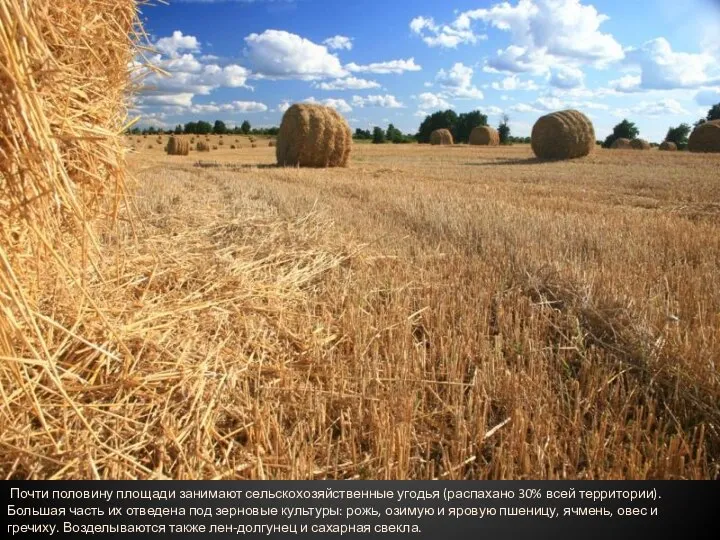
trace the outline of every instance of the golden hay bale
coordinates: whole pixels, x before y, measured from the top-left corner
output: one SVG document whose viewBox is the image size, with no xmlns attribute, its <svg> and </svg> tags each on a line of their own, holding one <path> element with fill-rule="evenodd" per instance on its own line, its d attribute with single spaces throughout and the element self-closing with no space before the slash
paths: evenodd
<svg viewBox="0 0 720 540">
<path fill-rule="evenodd" d="M 224 143 L 222 139 L 222 137 L 218 142 L 218 144 L 222 146 Z"/>
<path fill-rule="evenodd" d="M 674 143 L 669 141 L 665 141 L 659 145 L 659 150 L 664 151 L 677 151 L 677 145 Z"/>
<path fill-rule="evenodd" d="M 252 148 L 256 148 L 257 146 L 257 144 L 256 143 L 252 143 L 251 146 Z"/>
<path fill-rule="evenodd" d="M 631 149 L 631 140 L 626 138 L 619 138 L 615 140 L 611 146 L 612 149 Z"/>
<path fill-rule="evenodd" d="M 269 141 L 268 146 L 271 147 L 275 147 L 275 142 L 273 141 Z"/>
<path fill-rule="evenodd" d="M 199 141 L 196 146 L 196 150 L 200 152 L 209 152 L 210 150 L 210 146 L 209 144 L 205 142 Z"/>
<path fill-rule="evenodd" d="M 124 212 L 127 190 L 125 183 L 126 147 L 121 134 L 128 128 L 127 99 L 132 89 L 132 62 L 140 29 L 136 0 L 0 0 L 0 261 L 0 389 L 3 421 L 0 466 L 4 477 L 20 478 L 83 475 L 77 471 L 85 466 L 64 460 L 84 443 L 100 442 L 103 420 L 90 419 L 81 396 L 65 376 L 71 372 L 76 380 L 89 381 L 106 362 L 121 358 L 113 353 L 126 348 L 121 342 L 123 332 L 113 321 L 108 304 L 92 293 L 92 284 L 104 283 L 118 251 L 101 242 L 105 235 L 122 238 L 117 217 Z"/>
<path fill-rule="evenodd" d="M 432 132 L 430 138 L 430 143 L 433 145 L 453 145 L 454 143 L 453 137 L 451 133 L 448 129 L 439 129 Z"/>
<path fill-rule="evenodd" d="M 212 147 L 213 150 L 218 150 L 218 146 L 214 145 Z"/>
<path fill-rule="evenodd" d="M 325 167 L 346 167 L 348 163 L 352 144 L 351 130 L 345 119 L 333 108 L 312 104 L 295 104 L 288 109 L 283 116 L 277 139 L 276 152 L 277 163 L 282 166 Z"/>
<path fill-rule="evenodd" d="M 695 128 L 691 134 L 688 143 L 688 149 L 692 152 L 716 153 L 720 152 L 720 120 L 712 120 L 704 123 Z"/>
<path fill-rule="evenodd" d="M 168 155 L 178 155 L 185 156 L 189 154 L 190 147 L 189 142 L 178 137 L 170 137 L 166 147 L 166 151 Z"/>
<path fill-rule="evenodd" d="M 637 138 L 633 139 L 630 143 L 632 149 L 637 150 L 649 150 L 651 147 L 649 143 L 646 140 Z"/>
<path fill-rule="evenodd" d="M 594 150 L 596 143 L 594 127 L 588 117 L 576 110 L 565 110 L 546 115 L 538 119 L 533 127 L 531 138 L 531 146 L 536 156 L 541 159 L 570 159 L 588 155 Z"/>
<path fill-rule="evenodd" d="M 468 140 L 470 145 L 479 145 L 496 146 L 500 144 L 500 137 L 498 131 L 489 126 L 478 126 L 473 129 Z"/>
<path fill-rule="evenodd" d="M 236 149 L 236 146 L 235 145 L 230 145 L 230 149 L 234 149 L 232 150 Z"/>
</svg>

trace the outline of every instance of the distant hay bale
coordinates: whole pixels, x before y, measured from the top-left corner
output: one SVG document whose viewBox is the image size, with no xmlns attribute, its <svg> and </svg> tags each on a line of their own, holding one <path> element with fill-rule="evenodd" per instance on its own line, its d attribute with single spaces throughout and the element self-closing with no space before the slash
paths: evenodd
<svg viewBox="0 0 720 540">
<path fill-rule="evenodd" d="M 496 146 L 500 144 L 500 137 L 498 131 L 489 126 L 478 126 L 473 129 L 468 140 L 470 145 L 477 145 Z"/>
<path fill-rule="evenodd" d="M 170 137 L 166 147 L 166 151 L 168 155 L 178 155 L 185 156 L 189 154 L 189 142 L 178 137 Z"/>
<path fill-rule="evenodd" d="M 677 145 L 674 143 L 669 141 L 665 141 L 659 145 L 659 150 L 664 151 L 677 151 Z"/>
<path fill-rule="evenodd" d="M 691 134 L 688 143 L 688 148 L 690 152 L 709 153 L 716 153 L 720 152 L 720 120 L 712 120 L 704 123 L 696 127 Z"/>
<path fill-rule="evenodd" d="M 550 160 L 559 159 L 572 159 L 588 155 L 594 150 L 596 143 L 594 127 L 588 117 L 576 110 L 565 110 L 546 115 L 538 119 L 533 128 L 531 136 L 531 146 L 537 158 Z"/>
<path fill-rule="evenodd" d="M 230 145 L 230 149 L 235 150 L 236 148 L 237 147 L 233 144 L 234 145 Z"/>
<path fill-rule="evenodd" d="M 214 145 L 212 147 L 213 150 L 218 150 L 218 146 Z"/>
<path fill-rule="evenodd" d="M 626 138 L 619 138 L 615 140 L 611 146 L 612 149 L 631 149 L 631 140 Z"/>
<path fill-rule="evenodd" d="M 252 143 L 251 146 L 252 148 L 256 148 L 257 146 L 257 144 L 256 143 Z"/>
<path fill-rule="evenodd" d="M 210 150 L 210 146 L 209 144 L 205 142 L 199 141 L 196 146 L 196 150 L 199 152 L 209 152 Z"/>
<path fill-rule="evenodd" d="M 318 167 L 347 167 L 352 145 L 352 137 L 350 128 L 345 119 L 333 108 L 312 104 L 295 104 L 288 109 L 283 116 L 276 144 L 276 157 L 278 165 L 285 166 Z"/>
<path fill-rule="evenodd" d="M 269 141 L 268 146 L 271 147 L 275 147 L 275 142 L 273 141 Z"/>
<path fill-rule="evenodd" d="M 637 150 L 648 150 L 651 148 L 650 144 L 646 140 L 637 138 L 634 138 L 630 143 L 632 149 Z"/>
<path fill-rule="evenodd" d="M 222 139 L 222 138 L 218 141 L 218 145 L 221 145 L 221 147 L 224 143 Z"/>
<path fill-rule="evenodd" d="M 454 143 L 453 137 L 451 132 L 447 129 L 439 129 L 432 132 L 430 138 L 430 145 L 453 145 Z"/>
</svg>

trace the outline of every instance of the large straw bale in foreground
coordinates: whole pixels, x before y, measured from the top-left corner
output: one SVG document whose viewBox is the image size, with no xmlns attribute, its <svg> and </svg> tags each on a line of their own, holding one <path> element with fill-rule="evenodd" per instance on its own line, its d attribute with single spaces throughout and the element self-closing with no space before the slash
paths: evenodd
<svg viewBox="0 0 720 540">
<path fill-rule="evenodd" d="M 677 151 L 677 145 L 674 143 L 670 141 L 665 141 L 659 145 L 659 150 L 662 151 Z"/>
<path fill-rule="evenodd" d="M 637 150 L 650 150 L 651 146 L 647 140 L 637 138 L 632 140 L 630 144 L 632 149 Z"/>
<path fill-rule="evenodd" d="M 108 321 L 109 308 L 88 291 L 92 285 L 104 282 L 101 272 L 117 254 L 112 249 L 106 258 L 97 237 L 118 238 L 114 225 L 125 196 L 124 157 L 127 151 L 121 134 L 128 122 L 126 101 L 131 84 L 131 66 L 140 25 L 136 0 L 0 0 L 0 261 L 0 389 L 3 424 L 0 475 L 50 477 L 54 471 L 77 470 L 77 456 L 90 453 L 77 447 L 78 441 L 99 440 L 102 422 L 94 423 L 93 430 L 75 438 L 76 426 L 90 426 L 86 419 L 90 412 L 73 402 L 71 377 L 82 387 L 103 369 L 97 363 L 87 373 L 78 365 L 86 360 L 90 363 L 123 348 L 118 329 Z M 96 455 L 98 467 L 104 458 Z"/>
<path fill-rule="evenodd" d="M 352 144 L 351 130 L 345 119 L 334 108 L 311 104 L 295 104 L 286 111 L 283 117 L 277 139 L 276 154 L 277 164 L 283 166 L 322 167 L 346 167 L 348 163 Z"/>
<path fill-rule="evenodd" d="M 596 143 L 594 127 L 589 119 L 581 112 L 574 110 L 566 110 L 549 114 L 538 119 L 533 128 L 531 136 L 531 146 L 536 156 L 541 159 L 570 159 L 588 155 L 594 150 Z"/>
<path fill-rule="evenodd" d="M 611 149 L 632 149 L 631 142 L 631 140 L 626 138 L 619 138 L 615 140 L 611 146 Z"/>
<path fill-rule="evenodd" d="M 447 129 L 439 129 L 432 132 L 430 138 L 430 143 L 433 145 L 453 145 L 454 143 L 453 137 L 451 132 Z"/>
<path fill-rule="evenodd" d="M 691 152 L 695 152 L 716 153 L 720 152 L 720 120 L 713 120 L 702 124 L 695 128 L 689 137 L 688 148 Z"/>
<path fill-rule="evenodd" d="M 468 140 L 470 145 L 479 145 L 496 146 L 500 144 L 500 137 L 498 131 L 489 126 L 478 126 L 473 129 Z"/>
</svg>

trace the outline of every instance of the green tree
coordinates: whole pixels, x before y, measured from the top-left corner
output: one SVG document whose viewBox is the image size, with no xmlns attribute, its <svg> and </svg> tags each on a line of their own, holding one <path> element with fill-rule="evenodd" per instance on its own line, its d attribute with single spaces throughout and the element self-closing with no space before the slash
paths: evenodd
<svg viewBox="0 0 720 540">
<path fill-rule="evenodd" d="M 500 139 L 500 143 L 504 145 L 511 142 L 509 122 L 509 118 L 507 114 L 502 114 L 501 121 L 498 127 L 498 131 Z"/>
<path fill-rule="evenodd" d="M 420 125 L 416 138 L 421 143 L 429 143 L 430 139 L 430 134 L 437 129 L 449 129 L 452 133 L 459 118 L 453 110 L 449 109 L 444 111 L 439 111 L 427 116 Z"/>
<path fill-rule="evenodd" d="M 717 103 L 710 108 L 706 117 L 706 121 L 720 120 L 720 103 Z"/>
<path fill-rule="evenodd" d="M 183 133 L 183 129 L 182 125 L 177 125 L 174 130 L 174 134 L 177 135 L 179 135 Z"/>
<path fill-rule="evenodd" d="M 242 133 L 246 135 L 250 133 L 251 129 L 251 125 L 248 120 L 244 120 L 241 126 L 241 129 Z"/>
<path fill-rule="evenodd" d="M 679 149 L 686 149 L 688 141 L 688 137 L 691 131 L 691 127 L 687 123 L 683 123 L 676 127 L 670 127 L 666 135 L 665 140 L 671 142 L 675 143 Z"/>
<path fill-rule="evenodd" d="M 487 122 L 487 116 L 477 110 L 466 113 L 462 113 L 458 116 L 453 129 L 452 130 L 454 141 L 457 143 L 468 143 L 471 132 L 475 127 L 488 125 Z"/>
<path fill-rule="evenodd" d="M 389 124 L 386 132 L 386 136 L 387 140 L 393 143 L 397 144 L 403 142 L 404 137 L 401 131 L 394 126 L 393 124 Z"/>
<path fill-rule="evenodd" d="M 356 128 L 353 138 L 357 139 L 358 140 L 368 140 L 372 139 L 372 133 L 368 130 L 364 130 L 360 128 Z"/>
<path fill-rule="evenodd" d="M 208 122 L 204 121 L 198 121 L 197 124 L 197 134 L 205 135 L 213 133 L 212 132 L 213 125 Z"/>
<path fill-rule="evenodd" d="M 606 138 L 603 144 L 603 148 L 610 148 L 615 141 L 620 138 L 635 139 L 639 134 L 639 130 L 634 123 L 625 119 L 613 128 L 613 133 Z"/>
<path fill-rule="evenodd" d="M 219 134 L 217 135 L 226 134 L 228 131 L 227 127 L 224 122 L 220 120 L 216 120 L 213 127 L 213 134 Z"/>
<path fill-rule="evenodd" d="M 385 133 L 383 129 L 382 131 L 382 128 L 376 126 L 373 130 L 373 138 L 372 140 L 373 144 L 381 144 L 386 142 L 385 139 Z"/>
</svg>

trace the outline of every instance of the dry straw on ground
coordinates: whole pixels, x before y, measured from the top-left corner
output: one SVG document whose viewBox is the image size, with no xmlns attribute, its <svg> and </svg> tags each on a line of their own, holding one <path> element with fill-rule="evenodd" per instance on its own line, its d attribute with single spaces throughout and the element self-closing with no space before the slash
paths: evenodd
<svg viewBox="0 0 720 540">
<path fill-rule="evenodd" d="M 451 132 L 447 129 L 439 129 L 432 132 L 430 138 L 430 143 L 433 145 L 453 145 L 454 143 L 453 137 Z"/>
<path fill-rule="evenodd" d="M 347 167 L 352 145 L 352 138 L 350 128 L 345 119 L 333 108 L 310 104 L 295 104 L 288 109 L 283 116 L 277 140 L 276 157 L 279 166 L 324 167 Z"/>
<path fill-rule="evenodd" d="M 473 129 L 468 140 L 470 145 L 477 145 L 496 146 L 500 144 L 500 139 L 498 131 L 489 126 L 478 126 Z"/>
<path fill-rule="evenodd" d="M 631 140 L 626 138 L 619 138 L 615 140 L 611 146 L 612 149 L 632 149 L 631 142 Z"/>
<path fill-rule="evenodd" d="M 596 144 L 594 127 L 588 117 L 576 110 L 566 110 L 549 114 L 538 119 L 533 128 L 531 136 L 531 146 L 536 156 L 541 159 L 570 159 L 585 156 L 593 152 Z"/>
<path fill-rule="evenodd" d="M 633 150 L 650 150 L 651 146 L 647 140 L 636 138 L 631 141 L 630 145 Z"/>
<path fill-rule="evenodd" d="M 166 147 L 166 151 L 168 155 L 176 155 L 185 156 L 189 154 L 190 149 L 190 145 L 188 141 L 179 137 L 172 136 L 169 140 Z"/>
<path fill-rule="evenodd" d="M 716 153 L 720 152 L 720 120 L 716 120 L 702 123 L 694 129 L 690 136 L 688 144 L 688 148 L 691 152 L 712 153 Z"/>
<path fill-rule="evenodd" d="M 677 151 L 677 145 L 674 143 L 670 141 L 663 141 L 659 146 L 659 150 L 662 151 Z"/>
</svg>

